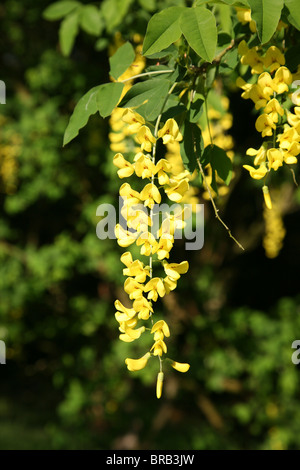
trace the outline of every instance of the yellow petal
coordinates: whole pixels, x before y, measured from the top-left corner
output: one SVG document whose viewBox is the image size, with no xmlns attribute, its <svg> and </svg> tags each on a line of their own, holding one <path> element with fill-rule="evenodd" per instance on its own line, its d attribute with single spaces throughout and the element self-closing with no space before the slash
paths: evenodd
<svg viewBox="0 0 300 470">
<path fill-rule="evenodd" d="M 126 364 L 129 371 L 135 371 L 143 369 L 146 365 L 148 360 L 151 355 L 148 351 L 145 355 L 138 359 L 133 359 L 127 358 L 125 361 Z"/>
</svg>

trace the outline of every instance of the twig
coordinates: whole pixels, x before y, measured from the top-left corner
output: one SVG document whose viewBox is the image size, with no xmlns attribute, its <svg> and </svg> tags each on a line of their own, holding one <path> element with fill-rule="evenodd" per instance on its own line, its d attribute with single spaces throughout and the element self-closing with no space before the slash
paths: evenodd
<svg viewBox="0 0 300 470">
<path fill-rule="evenodd" d="M 198 156 L 196 160 L 199 167 L 200 172 L 207 190 L 209 195 L 210 200 L 212 204 L 215 214 L 216 217 L 221 223 L 227 231 L 229 235 L 229 237 L 233 239 L 236 244 L 244 251 L 245 250 L 243 246 L 237 240 L 232 234 L 230 229 L 229 228 L 221 218 L 218 213 L 219 209 L 217 208 L 215 203 L 208 183 L 207 182 L 200 159 L 199 160 Z"/>
</svg>

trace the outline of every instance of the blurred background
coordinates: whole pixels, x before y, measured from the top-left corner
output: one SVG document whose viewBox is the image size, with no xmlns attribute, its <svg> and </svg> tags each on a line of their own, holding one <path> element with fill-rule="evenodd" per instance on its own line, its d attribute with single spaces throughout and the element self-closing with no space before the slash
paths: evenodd
<svg viewBox="0 0 300 470">
<path fill-rule="evenodd" d="M 99 240 L 96 235 L 96 209 L 101 202 L 117 204 L 120 181 L 112 164 L 113 150 L 110 121 L 95 114 L 73 142 L 63 147 L 63 134 L 76 102 L 92 87 L 108 81 L 110 50 L 123 38 L 138 45 L 145 33 L 148 20 L 154 12 L 168 6 L 190 4 L 179 0 L 104 0 L 96 29 L 80 28 L 69 55 L 63 53 L 59 39 L 59 21 L 48 21 L 42 16 L 49 0 L 7 0 L 1 2 L 0 77 L 6 84 L 6 104 L 0 104 L 0 338 L 6 342 L 7 364 L 0 366 L 0 449 L 295 449 L 299 448 L 300 393 L 299 368 L 291 362 L 293 340 L 300 339 L 300 297 L 299 274 L 300 252 L 300 193 L 288 168 L 281 169 L 273 180 L 276 210 L 266 215 L 263 206 L 261 186 L 251 179 L 241 164 L 250 162 L 244 150 L 259 145 L 252 105 L 242 99 L 232 80 L 228 77 L 225 93 L 230 99 L 226 113 L 233 117 L 232 126 L 224 132 L 231 137 L 235 176 L 229 190 L 216 200 L 222 217 L 246 251 L 239 248 L 216 219 L 208 197 L 199 189 L 199 202 L 205 203 L 205 241 L 202 250 L 185 252 L 183 242 L 175 243 L 174 261 L 189 260 L 191 270 L 178 282 L 178 288 L 163 299 L 159 306 L 171 329 L 168 349 L 172 358 L 192 365 L 187 375 L 171 370 L 166 374 L 163 397 L 158 401 L 155 396 L 156 369 L 150 367 L 136 373 L 127 372 L 123 359 L 142 355 L 140 346 L 118 341 L 118 325 L 114 317 L 114 300 L 122 295 L 124 281 L 120 256 L 123 251 L 114 240 Z M 295 177 L 299 181 L 299 169 L 295 167 Z"/>
</svg>

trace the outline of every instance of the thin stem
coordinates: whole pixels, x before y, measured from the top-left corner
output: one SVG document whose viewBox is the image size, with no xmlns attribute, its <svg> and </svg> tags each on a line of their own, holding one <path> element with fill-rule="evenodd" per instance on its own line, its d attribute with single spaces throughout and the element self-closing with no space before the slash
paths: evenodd
<svg viewBox="0 0 300 470">
<path fill-rule="evenodd" d="M 173 68 L 172 70 L 162 70 L 146 72 L 139 74 L 135 75 L 131 77 L 120 81 L 120 83 L 125 83 L 125 82 L 133 80 L 137 78 L 154 74 L 169 73 L 174 72 Z"/>
<path fill-rule="evenodd" d="M 208 183 L 207 182 L 200 159 L 197 156 L 197 163 L 199 167 L 200 172 L 207 190 L 209 195 L 210 200 L 212 204 L 215 214 L 216 217 L 221 223 L 227 231 L 229 235 L 240 248 L 244 251 L 244 247 L 240 244 L 232 234 L 230 229 L 229 228 L 221 218 L 218 213 L 219 211 L 216 206 Z"/>
</svg>

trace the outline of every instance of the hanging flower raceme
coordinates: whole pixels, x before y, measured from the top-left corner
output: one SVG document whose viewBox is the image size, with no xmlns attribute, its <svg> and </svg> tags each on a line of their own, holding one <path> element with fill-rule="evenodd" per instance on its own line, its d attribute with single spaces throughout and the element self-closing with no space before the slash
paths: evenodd
<svg viewBox="0 0 300 470">
<path fill-rule="evenodd" d="M 170 330 L 165 320 L 159 320 L 154 323 L 155 311 L 154 303 L 175 289 L 180 276 L 188 271 L 188 262 L 184 261 L 180 263 L 167 262 L 174 243 L 174 233 L 176 229 L 182 229 L 185 225 L 186 210 L 182 210 L 172 214 L 165 214 L 159 229 L 152 233 L 155 207 L 161 203 L 164 193 L 172 201 L 177 202 L 181 201 L 189 189 L 189 172 L 183 171 L 174 173 L 172 166 L 168 160 L 163 158 L 155 162 L 157 140 L 161 138 L 164 145 L 178 143 L 182 138 L 177 122 L 173 119 L 169 119 L 161 125 L 161 129 L 157 129 L 157 135 L 153 135 L 142 116 L 132 109 L 127 109 L 123 112 L 122 119 L 128 126 L 127 133 L 132 134 L 135 140 L 140 146 L 131 163 L 120 151 L 114 156 L 113 163 L 118 169 L 117 174 L 121 179 L 133 176 L 138 177 L 142 187 L 138 190 L 134 188 L 127 182 L 121 185 L 119 193 L 123 201 L 121 213 L 127 224 L 126 228 L 117 223 L 115 230 L 118 244 L 124 248 L 134 244 L 140 248 L 140 254 L 149 259 L 146 263 L 139 259 L 133 259 L 131 252 L 127 251 L 122 254 L 121 261 L 124 266 L 123 273 L 126 278 L 124 285 L 124 290 L 132 303 L 132 307 L 125 307 L 118 299 L 115 303 L 116 310 L 115 317 L 119 323 L 120 339 L 129 343 L 137 340 L 148 331 L 153 336 L 154 342 L 151 349 L 138 359 L 127 358 L 125 362 L 129 371 L 137 371 L 145 368 L 151 356 L 159 359 L 159 370 L 157 380 L 157 398 L 161 397 L 164 377 L 163 368 L 164 357 L 167 353 L 167 346 L 164 339 L 170 337 Z M 190 365 L 168 360 L 172 367 L 181 372 L 186 372 Z M 154 274 L 154 265 L 158 272 Z M 151 326 L 146 325 L 150 320 Z"/>
<path fill-rule="evenodd" d="M 256 83 L 246 83 L 240 76 L 237 81 L 237 86 L 243 89 L 242 97 L 253 101 L 256 109 L 262 111 L 255 123 L 256 130 L 260 133 L 264 141 L 258 151 L 251 148 L 247 150 L 246 154 L 254 157 L 254 165 L 243 165 L 253 179 L 264 179 L 264 184 L 262 188 L 266 208 L 272 210 L 272 202 L 266 180 L 271 171 L 276 171 L 285 164 L 292 165 L 297 163 L 297 158 L 300 153 L 300 109 L 296 105 L 293 112 L 288 110 L 288 96 L 293 79 L 293 75 L 285 65 L 285 56 L 276 46 L 270 46 L 263 55 L 262 49 L 257 47 L 249 49 L 245 41 L 241 41 L 238 50 L 241 55 L 241 63 L 251 67 L 251 73 L 256 76 Z"/>
</svg>

